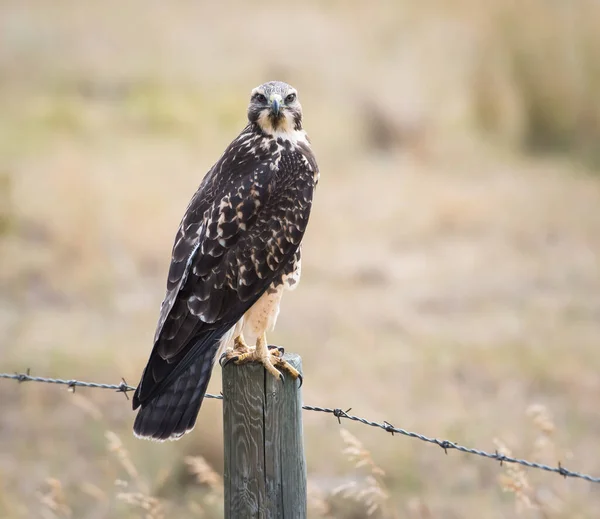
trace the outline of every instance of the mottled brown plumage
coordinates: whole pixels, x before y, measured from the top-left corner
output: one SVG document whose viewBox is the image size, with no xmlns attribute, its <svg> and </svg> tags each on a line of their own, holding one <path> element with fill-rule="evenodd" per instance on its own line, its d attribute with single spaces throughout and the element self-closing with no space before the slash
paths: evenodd
<svg viewBox="0 0 600 519">
<path fill-rule="evenodd" d="M 265 292 L 279 293 L 283 284 L 290 286 L 298 281 L 300 262 L 300 244 L 307 226 L 319 170 L 302 126 L 302 113 L 294 88 L 282 82 L 271 82 L 254 89 L 248 111 L 249 123 L 207 174 L 189 204 L 176 236 L 167 283 L 167 293 L 162 305 L 151 355 L 133 399 L 133 409 L 140 407 L 134 426 L 135 435 L 160 440 L 178 438 L 193 427 L 209 381 L 216 354 L 220 347 L 241 336 L 244 318 Z"/>
</svg>

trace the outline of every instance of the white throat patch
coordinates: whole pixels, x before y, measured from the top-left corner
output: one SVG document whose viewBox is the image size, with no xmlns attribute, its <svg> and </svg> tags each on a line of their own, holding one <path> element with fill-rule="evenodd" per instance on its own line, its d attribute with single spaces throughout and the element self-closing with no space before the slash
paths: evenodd
<svg viewBox="0 0 600 519">
<path fill-rule="evenodd" d="M 284 112 L 283 117 L 279 122 L 277 128 L 273 127 L 272 121 L 269 116 L 267 110 L 263 110 L 257 120 L 257 123 L 263 132 L 276 139 L 280 138 L 284 140 L 289 141 L 294 145 L 301 142 L 308 144 L 305 130 L 296 130 L 293 118 L 290 114 Z"/>
</svg>

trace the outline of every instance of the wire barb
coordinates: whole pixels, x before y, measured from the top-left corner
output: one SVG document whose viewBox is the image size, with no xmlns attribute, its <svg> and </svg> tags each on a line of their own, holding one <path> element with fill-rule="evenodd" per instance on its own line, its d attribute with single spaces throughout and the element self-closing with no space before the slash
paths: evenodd
<svg viewBox="0 0 600 519">
<path fill-rule="evenodd" d="M 395 427 L 390 423 L 386 421 L 383 422 L 383 423 L 387 432 L 391 433 L 392 437 L 393 436 L 395 431 L 394 432 Z"/>
<path fill-rule="evenodd" d="M 448 449 L 450 449 L 455 448 L 454 444 L 446 440 L 442 440 L 442 441 L 437 442 L 439 446 L 443 449 L 446 455 L 448 454 Z"/>
<path fill-rule="evenodd" d="M 122 378 L 119 387 L 116 391 L 117 392 L 122 392 L 127 400 L 129 400 L 129 397 L 127 393 L 129 387 L 124 378 Z"/>
<path fill-rule="evenodd" d="M 502 454 L 500 454 L 498 450 L 495 451 L 495 456 L 496 458 L 499 462 L 501 467 L 502 467 L 506 457 Z"/>
<path fill-rule="evenodd" d="M 464 453 L 498 461 L 501 466 L 505 463 L 512 463 L 530 468 L 558 474 L 564 477 L 576 478 L 585 480 L 592 483 L 600 483 L 600 477 L 596 477 L 586 474 L 569 470 L 559 462 L 556 467 L 504 455 L 496 451 L 490 452 L 468 447 L 446 440 L 441 440 L 393 426 L 390 422 L 385 421 L 381 423 L 369 420 L 364 418 L 349 414 L 352 408 L 349 408 L 345 411 L 340 408 L 327 408 L 305 404 L 301 407 L 305 410 L 326 413 L 335 416 L 341 425 L 341 418 L 384 430 L 392 435 L 397 434 L 440 446 L 446 453 L 450 448 Z M 136 389 L 135 387 L 128 385 L 123 378 L 120 384 L 106 384 L 31 376 L 29 368 L 25 373 L 0 373 L 0 378 L 15 380 L 20 383 L 25 382 L 36 382 L 67 385 L 70 390 L 74 391 L 76 387 L 83 387 L 105 389 L 111 389 L 125 394 Z M 223 400 L 223 394 L 216 395 L 207 393 L 204 398 Z"/>
<path fill-rule="evenodd" d="M 343 417 L 347 417 L 347 413 L 352 409 L 350 408 L 349 408 L 345 411 L 339 408 L 335 408 L 337 409 L 333 409 L 333 413 L 336 418 L 338 419 L 338 423 L 341 424 L 341 418 Z M 306 409 L 306 406 L 303 406 L 304 409 Z"/>
</svg>

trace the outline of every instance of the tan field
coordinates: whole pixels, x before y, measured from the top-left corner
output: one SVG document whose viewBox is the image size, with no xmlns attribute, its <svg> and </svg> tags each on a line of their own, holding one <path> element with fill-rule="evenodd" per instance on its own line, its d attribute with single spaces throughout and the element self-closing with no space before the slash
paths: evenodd
<svg viewBox="0 0 600 519">
<path fill-rule="evenodd" d="M 303 398 L 309 404 L 349 409 L 355 414 L 435 437 L 600 476 L 600 4 L 591 0 L 513 2 L 509 1 L 325 2 L 103 2 L 4 0 L 0 12 L 0 372 L 31 370 L 34 375 L 136 385 L 150 351 L 176 228 L 188 201 L 206 171 L 243 126 L 250 89 L 267 80 L 280 79 L 297 86 L 322 175 L 303 251 L 303 276 L 298 290 L 285 295 L 278 325 L 269 340 L 303 356 Z M 157 444 L 135 439 L 131 432 L 134 414 L 122 394 L 81 388 L 72 394 L 63 387 L 0 380 L 0 518 L 222 518 L 222 403 L 206 399 L 194 431 L 178 442 Z M 511 467 L 403 437 L 318 413 L 303 413 L 312 518 L 406 517 L 411 519 L 600 518 L 600 486 L 547 473 Z M 220 392 L 220 370 L 216 367 L 209 391 Z"/>
</svg>

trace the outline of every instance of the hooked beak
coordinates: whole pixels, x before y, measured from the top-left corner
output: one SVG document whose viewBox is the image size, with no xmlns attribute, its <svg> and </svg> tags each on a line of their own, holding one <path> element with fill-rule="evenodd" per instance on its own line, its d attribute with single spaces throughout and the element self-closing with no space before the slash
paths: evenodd
<svg viewBox="0 0 600 519">
<path fill-rule="evenodd" d="M 271 112 L 275 117 L 278 117 L 280 113 L 280 109 L 282 102 L 282 97 L 278 94 L 272 94 L 270 97 L 269 103 Z"/>
</svg>

